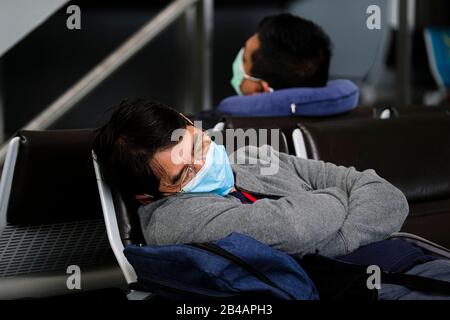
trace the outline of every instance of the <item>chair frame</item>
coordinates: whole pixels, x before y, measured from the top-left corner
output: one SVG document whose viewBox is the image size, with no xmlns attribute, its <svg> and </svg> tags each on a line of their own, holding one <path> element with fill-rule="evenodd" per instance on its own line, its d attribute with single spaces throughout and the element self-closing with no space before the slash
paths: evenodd
<svg viewBox="0 0 450 320">
<path fill-rule="evenodd" d="M 101 203 L 107 234 L 111 247 L 128 285 L 130 285 L 137 282 L 137 276 L 133 268 L 124 255 L 124 246 L 121 238 L 111 189 L 103 179 L 100 167 L 96 160 L 97 158 L 94 152 L 92 151 L 93 162 Z M 131 290 L 127 297 L 130 300 L 143 300 L 148 299 L 153 296 L 153 293 L 135 290 Z"/>
<path fill-rule="evenodd" d="M 0 183 L 0 231 L 6 226 L 7 222 L 7 214 L 10 196 L 14 174 L 16 162 L 18 155 L 20 144 L 21 137 L 14 137 L 9 143 L 7 152 L 4 164 L 1 178 Z"/>
</svg>

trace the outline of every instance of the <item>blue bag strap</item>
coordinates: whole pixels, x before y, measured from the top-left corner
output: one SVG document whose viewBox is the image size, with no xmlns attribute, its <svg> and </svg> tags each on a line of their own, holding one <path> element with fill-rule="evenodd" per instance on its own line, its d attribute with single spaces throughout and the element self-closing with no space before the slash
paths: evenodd
<svg viewBox="0 0 450 320">
<path fill-rule="evenodd" d="M 244 260 L 236 256 L 228 251 L 213 243 L 193 243 L 188 245 L 190 245 L 207 251 L 222 257 L 230 261 L 245 270 L 259 280 L 263 282 L 267 285 L 281 291 L 290 297 L 291 299 L 296 300 L 296 298 L 292 294 L 285 290 L 281 288 L 261 272 L 252 266 Z"/>
</svg>

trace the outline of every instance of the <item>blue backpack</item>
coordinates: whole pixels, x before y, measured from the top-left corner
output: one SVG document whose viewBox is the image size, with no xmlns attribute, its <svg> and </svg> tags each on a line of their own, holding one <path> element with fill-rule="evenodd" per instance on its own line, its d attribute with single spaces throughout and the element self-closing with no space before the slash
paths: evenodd
<svg viewBox="0 0 450 320">
<path fill-rule="evenodd" d="M 137 274 L 139 284 L 147 290 L 168 298 L 176 299 L 197 298 L 229 298 L 256 295 L 260 294 L 268 297 L 291 300 L 315 300 L 319 299 L 318 291 L 312 281 L 297 261 L 289 255 L 242 234 L 234 233 L 218 241 L 206 243 L 156 246 L 144 246 L 130 245 L 125 248 L 124 253 Z"/>
</svg>

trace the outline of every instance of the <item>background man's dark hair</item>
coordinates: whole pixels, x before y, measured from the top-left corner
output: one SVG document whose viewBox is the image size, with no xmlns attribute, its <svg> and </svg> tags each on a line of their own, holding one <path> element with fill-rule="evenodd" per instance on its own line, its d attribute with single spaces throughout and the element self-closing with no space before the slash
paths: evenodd
<svg viewBox="0 0 450 320">
<path fill-rule="evenodd" d="M 331 43 L 329 38 L 322 29 L 322 28 L 310 21 L 290 14 L 280 14 L 267 17 L 262 20 L 258 27 L 257 32 L 260 43 L 260 48 L 255 51 L 252 56 L 252 69 L 250 74 L 255 77 L 261 78 L 268 82 L 272 88 L 277 89 L 296 87 L 314 87 L 325 86 L 328 80 L 329 68 L 331 56 Z"/>
<path fill-rule="evenodd" d="M 112 115 L 110 120 L 103 126 L 97 129 L 92 148 L 97 156 L 97 160 L 101 168 L 105 181 L 110 185 L 118 188 L 123 195 L 128 196 L 145 193 L 159 198 L 159 181 L 149 165 L 149 161 L 157 151 L 176 145 L 179 141 L 171 141 L 172 132 L 176 129 L 185 128 L 187 124 L 186 120 L 174 109 L 155 101 L 140 99 L 122 101 Z"/>
</svg>

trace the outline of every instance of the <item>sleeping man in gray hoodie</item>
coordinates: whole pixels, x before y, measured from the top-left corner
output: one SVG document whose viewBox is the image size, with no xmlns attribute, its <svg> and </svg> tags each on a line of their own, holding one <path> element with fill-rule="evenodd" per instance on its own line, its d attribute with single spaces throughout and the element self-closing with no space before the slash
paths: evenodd
<svg viewBox="0 0 450 320">
<path fill-rule="evenodd" d="M 231 165 L 224 147 L 215 143 L 208 135 L 192 125 L 190 121 L 176 110 L 154 101 L 136 100 L 122 102 L 105 125 L 97 130 L 93 147 L 107 183 L 119 189 L 124 196 L 133 197 L 142 204 L 138 212 L 145 241 L 150 245 L 161 245 L 211 241 L 223 238 L 233 232 L 245 234 L 284 252 L 299 257 L 312 252 L 331 257 L 344 256 L 362 247 L 375 243 L 386 243 L 386 251 L 393 255 L 402 254 L 389 249 L 389 241 L 384 241 L 393 233 L 399 231 L 408 213 L 408 202 L 401 191 L 371 170 L 362 171 L 313 160 L 307 160 L 278 152 L 268 146 L 242 148 L 237 154 L 236 163 Z M 404 271 L 413 273 L 419 267 L 429 270 L 445 269 L 444 278 L 450 279 L 450 266 L 449 261 L 420 259 L 416 255 L 414 259 L 404 257 Z M 387 285 L 380 293 L 380 299 L 421 299 L 429 296 L 399 286 Z"/>
</svg>

